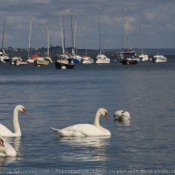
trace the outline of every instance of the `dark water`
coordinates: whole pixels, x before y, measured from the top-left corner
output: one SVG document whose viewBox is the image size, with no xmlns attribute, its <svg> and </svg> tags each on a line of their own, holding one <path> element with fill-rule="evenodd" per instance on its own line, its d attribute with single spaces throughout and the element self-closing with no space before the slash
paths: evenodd
<svg viewBox="0 0 175 175">
<path fill-rule="evenodd" d="M 22 137 L 18 138 L 9 138 L 8 140 L 16 149 L 18 154 L 16 158 L 0 158 L 1 171 L 8 173 L 16 171 L 20 174 L 86 174 L 154 174 L 173 174 L 175 161 L 174 157 L 175 153 L 175 136 L 174 132 L 175 124 L 175 60 L 170 59 L 165 63 L 142 62 L 137 65 L 127 66 L 113 61 L 108 65 L 88 65 L 76 64 L 75 69 L 71 70 L 56 70 L 53 63 L 46 67 L 36 67 L 32 65 L 27 65 L 13 66 L 9 64 L 0 64 L 0 107 L 1 123 L 13 131 L 12 116 L 13 109 L 16 105 L 21 104 L 25 106 L 28 116 L 19 114 L 19 120 L 22 132 Z M 61 139 L 49 127 L 62 128 L 75 124 L 82 123 L 93 123 L 96 111 L 102 107 L 107 108 L 109 116 L 109 122 L 103 117 L 101 117 L 100 124 L 111 131 L 112 137 L 107 137 Z M 131 116 L 131 122 L 123 124 L 114 122 L 113 117 L 114 111 L 121 109 L 129 111 Z"/>
</svg>

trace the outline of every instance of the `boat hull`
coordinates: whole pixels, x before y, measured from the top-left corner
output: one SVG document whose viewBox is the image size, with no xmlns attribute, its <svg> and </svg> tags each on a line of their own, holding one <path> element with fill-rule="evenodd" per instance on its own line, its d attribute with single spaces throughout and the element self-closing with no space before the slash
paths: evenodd
<svg viewBox="0 0 175 175">
<path fill-rule="evenodd" d="M 49 65 L 50 61 L 46 59 L 42 58 L 39 58 L 35 60 L 34 63 L 37 67 L 38 65 L 41 66 L 45 66 Z"/>
<path fill-rule="evenodd" d="M 29 63 L 27 60 L 15 60 L 14 63 L 14 65 L 25 65 Z"/>
<path fill-rule="evenodd" d="M 78 63 L 81 62 L 77 59 L 71 58 L 72 62 L 74 63 Z"/>
<path fill-rule="evenodd" d="M 136 60 L 123 60 L 121 61 L 123 65 L 134 65 L 138 63 L 138 61 Z"/>
<path fill-rule="evenodd" d="M 69 63 L 68 61 L 64 60 L 57 60 L 55 63 L 56 70 L 57 69 L 73 69 L 75 65 L 75 63 Z"/>
</svg>

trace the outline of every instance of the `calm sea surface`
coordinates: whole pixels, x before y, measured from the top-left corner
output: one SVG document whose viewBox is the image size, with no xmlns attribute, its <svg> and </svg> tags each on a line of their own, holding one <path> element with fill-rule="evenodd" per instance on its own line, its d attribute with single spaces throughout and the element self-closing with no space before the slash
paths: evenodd
<svg viewBox="0 0 175 175">
<path fill-rule="evenodd" d="M 109 65 L 87 65 L 77 64 L 73 70 L 57 70 L 53 63 L 46 67 L 37 67 L 32 64 L 28 65 L 13 66 L 8 63 L 4 64 L 0 62 L 0 123 L 6 126 L 13 131 L 12 114 L 15 106 L 21 104 L 25 106 L 28 116 L 19 113 L 19 121 L 22 132 L 22 136 L 18 138 L 9 138 L 8 140 L 16 150 L 18 154 L 16 158 L 0 158 L 0 170 L 7 174 L 15 171 L 19 174 L 97 174 L 118 174 L 173 174 L 175 162 L 175 98 L 175 60 L 169 58 L 167 63 L 163 63 L 141 62 L 137 65 L 126 66 L 113 59 Z M 85 123 L 93 124 L 96 111 L 102 107 L 108 109 L 109 118 L 108 122 L 103 116 L 100 120 L 100 124 L 111 132 L 111 137 L 102 137 L 62 139 L 49 128 L 52 127 L 60 129 L 74 124 Z M 131 123 L 115 123 L 113 116 L 114 112 L 120 109 L 130 111 L 131 119 Z"/>
</svg>

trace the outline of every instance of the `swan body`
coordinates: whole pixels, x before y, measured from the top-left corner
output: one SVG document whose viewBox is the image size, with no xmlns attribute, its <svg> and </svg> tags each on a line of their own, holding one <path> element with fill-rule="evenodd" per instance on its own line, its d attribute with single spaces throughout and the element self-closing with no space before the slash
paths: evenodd
<svg viewBox="0 0 175 175">
<path fill-rule="evenodd" d="M 16 156 L 17 154 L 14 148 L 7 142 L 1 137 L 0 138 L 0 157 L 12 156 Z"/>
<path fill-rule="evenodd" d="M 95 125 L 87 124 L 78 124 L 74 125 L 61 129 L 50 128 L 53 130 L 53 131 L 62 137 L 78 137 L 95 136 L 109 136 L 111 135 L 110 131 L 100 126 L 99 121 L 100 116 L 103 115 L 108 121 L 108 114 L 106 109 L 102 108 L 99 108 L 97 112 L 95 117 L 94 124 Z"/>
<path fill-rule="evenodd" d="M 1 136 L 10 137 L 14 137 L 21 136 L 21 132 L 19 123 L 18 118 L 18 113 L 19 111 L 23 113 L 25 115 L 27 115 L 25 110 L 24 106 L 20 105 L 18 105 L 14 108 L 13 117 L 13 121 L 14 131 L 15 131 L 14 133 L 9 130 L 8 128 L 1 124 L 0 125 L 0 132 Z"/>
<path fill-rule="evenodd" d="M 119 122 L 130 120 L 131 119 L 130 115 L 128 111 L 118 110 L 114 113 L 114 121 L 121 121 Z"/>
</svg>

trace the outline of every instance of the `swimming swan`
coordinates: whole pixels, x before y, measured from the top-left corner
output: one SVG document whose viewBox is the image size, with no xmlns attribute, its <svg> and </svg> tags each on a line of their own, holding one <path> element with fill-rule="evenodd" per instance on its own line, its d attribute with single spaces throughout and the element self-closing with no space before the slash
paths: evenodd
<svg viewBox="0 0 175 175">
<path fill-rule="evenodd" d="M 121 122 L 126 121 L 131 119 L 130 115 L 128 111 L 118 110 L 114 113 L 114 121 L 118 121 Z"/>
<path fill-rule="evenodd" d="M 16 156 L 17 154 L 13 147 L 1 137 L 0 138 L 0 157 L 12 156 Z"/>
<path fill-rule="evenodd" d="M 27 115 L 25 110 L 24 106 L 20 105 L 18 105 L 14 108 L 13 117 L 13 122 L 14 130 L 15 132 L 13 133 L 6 127 L 4 125 L 0 124 L 0 134 L 1 136 L 10 137 L 14 137 L 21 136 L 21 132 L 19 123 L 18 118 L 18 113 L 19 111 L 23 113 L 25 115 Z"/>
<path fill-rule="evenodd" d="M 60 130 L 59 129 L 51 128 L 52 130 L 62 137 L 77 137 L 94 136 L 109 136 L 111 135 L 110 131 L 100 126 L 99 121 L 100 116 L 103 115 L 108 121 L 108 114 L 106 109 L 102 108 L 100 108 L 96 113 L 95 119 L 94 121 L 94 125 L 88 124 L 78 124 L 67 127 Z"/>
</svg>

